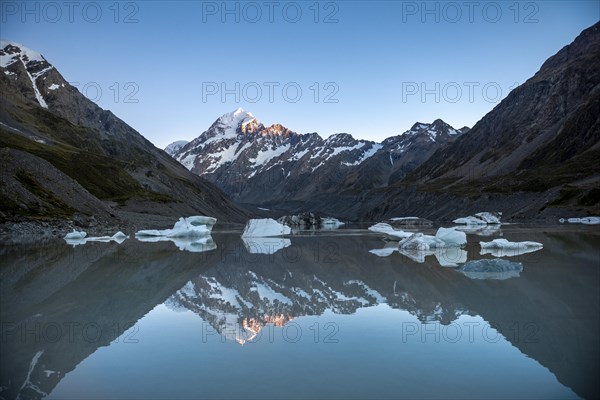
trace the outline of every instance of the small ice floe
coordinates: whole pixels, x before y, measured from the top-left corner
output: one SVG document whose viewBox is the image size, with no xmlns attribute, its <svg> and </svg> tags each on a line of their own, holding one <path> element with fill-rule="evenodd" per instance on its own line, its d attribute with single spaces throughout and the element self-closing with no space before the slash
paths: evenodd
<svg viewBox="0 0 600 400">
<path fill-rule="evenodd" d="M 252 254 L 273 254 L 291 245 L 291 240 L 286 238 L 266 237 L 242 237 L 242 240 L 248 252 Z"/>
<path fill-rule="evenodd" d="M 335 227 L 336 228 L 340 226 L 345 225 L 345 223 L 338 220 L 338 219 L 331 217 L 324 217 L 322 218 L 321 219 L 321 223 L 322 227 L 327 228 Z"/>
<path fill-rule="evenodd" d="M 213 226 L 216 222 L 216 218 L 201 216 L 192 216 L 190 217 L 182 217 L 175 223 L 172 229 L 158 230 L 143 230 L 139 231 L 135 234 L 137 238 L 150 236 L 171 238 L 190 237 L 196 237 L 205 236 L 210 234 Z"/>
<path fill-rule="evenodd" d="M 65 236 L 64 240 L 65 240 L 67 244 L 71 245 L 74 247 L 78 245 L 83 245 L 90 242 L 102 242 L 107 243 L 113 241 L 119 244 L 123 243 L 129 237 L 122 232 L 120 231 L 112 236 L 89 237 L 85 237 L 86 233 L 84 232 L 77 232 L 79 233 L 83 233 L 83 236 L 68 238 L 66 237 L 70 235 Z"/>
<path fill-rule="evenodd" d="M 483 280 L 487 279 L 494 280 L 505 280 L 510 278 L 519 277 L 520 273 L 523 269 L 523 265 L 519 262 L 515 262 L 502 259 L 482 259 L 465 263 L 455 270 L 460 272 L 471 279 L 479 279 Z"/>
<path fill-rule="evenodd" d="M 67 233 L 64 238 L 66 240 L 84 239 L 87 234 L 87 233 L 83 231 L 79 231 L 73 230 L 73 232 Z"/>
<path fill-rule="evenodd" d="M 403 249 L 428 250 L 434 248 L 452 247 L 454 246 L 459 247 L 466 244 L 466 234 L 453 228 L 439 228 L 435 236 L 427 235 L 420 233 L 415 233 L 399 242 L 399 248 Z"/>
<path fill-rule="evenodd" d="M 242 238 L 247 237 L 267 237 L 280 236 L 290 234 L 291 230 L 290 227 L 280 223 L 270 218 L 265 219 L 252 219 L 248 221 L 242 234 Z"/>
<path fill-rule="evenodd" d="M 536 242 L 529 241 L 519 242 L 511 242 L 505 239 L 495 239 L 490 242 L 480 242 L 482 255 L 487 254 L 491 254 L 496 257 L 511 256 L 516 256 L 537 251 L 543 249 L 543 244 Z"/>
<path fill-rule="evenodd" d="M 464 217 L 456 219 L 453 222 L 457 224 L 474 225 L 478 225 L 499 224 L 501 223 L 500 219 L 502 214 L 501 212 L 493 212 L 495 213 L 487 212 L 482 212 L 474 214 L 473 216 Z"/>
<path fill-rule="evenodd" d="M 564 218 L 559 219 L 559 222 L 562 223 L 568 222 L 571 223 L 576 223 L 589 225 L 593 225 L 600 224 L 600 217 L 594 216 L 587 216 L 589 217 L 575 218 L 568 218 L 565 222 Z"/>
<path fill-rule="evenodd" d="M 412 233 L 394 229 L 390 224 L 384 223 L 378 223 L 368 228 L 370 231 L 384 234 L 388 238 L 392 240 L 396 240 L 403 239 L 410 237 Z"/>
<path fill-rule="evenodd" d="M 455 229 L 465 232 L 467 234 L 472 234 L 485 237 L 497 235 L 502 235 L 501 229 L 499 224 L 489 225 L 484 225 L 481 224 L 477 225 L 456 226 Z"/>
<path fill-rule="evenodd" d="M 209 233 L 202 236 L 165 237 L 167 236 L 136 236 L 137 241 L 153 243 L 159 242 L 169 241 L 175 244 L 178 249 L 182 251 L 195 252 L 204 252 L 216 249 L 217 247 Z"/>
<path fill-rule="evenodd" d="M 430 226 L 433 224 L 432 221 L 418 217 L 395 217 L 389 219 L 390 224 L 394 226 L 406 226 L 410 227 L 419 226 Z"/>
</svg>

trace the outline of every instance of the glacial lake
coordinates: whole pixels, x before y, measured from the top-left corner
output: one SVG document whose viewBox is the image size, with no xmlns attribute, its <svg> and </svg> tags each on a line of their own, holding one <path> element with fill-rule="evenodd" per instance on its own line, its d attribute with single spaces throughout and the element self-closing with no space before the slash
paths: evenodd
<svg viewBox="0 0 600 400">
<path fill-rule="evenodd" d="M 499 257 L 521 267 L 508 272 L 476 274 L 451 266 L 454 255 L 423 254 L 419 257 L 390 250 L 380 235 L 353 226 L 333 231 L 299 232 L 286 238 L 243 243 L 240 230 L 214 231 L 206 248 L 168 242 L 145 243 L 132 238 L 120 243 L 89 243 L 73 247 L 59 239 L 27 244 L 2 244 L 0 257 L 1 380 L 0 398 L 97 399 L 209 398 L 213 399 L 324 398 L 591 398 L 598 396 L 600 273 L 600 230 L 597 226 L 555 225 L 503 225 L 500 229 L 468 233 L 466 260 L 497 259 L 496 254 L 482 254 L 478 242 L 501 238 L 542 242 L 543 249 L 530 253 Z"/>
</svg>

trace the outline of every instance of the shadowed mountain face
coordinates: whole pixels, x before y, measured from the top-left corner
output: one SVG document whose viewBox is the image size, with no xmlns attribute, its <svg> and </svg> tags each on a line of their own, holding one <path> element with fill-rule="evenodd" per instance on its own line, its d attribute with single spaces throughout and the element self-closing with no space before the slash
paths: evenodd
<svg viewBox="0 0 600 400">
<path fill-rule="evenodd" d="M 205 180 L 189 172 L 178 163 L 109 111 L 102 109 L 89 100 L 67 81 L 42 55 L 15 43 L 2 41 L 0 48 L 0 87 L 2 94 L 0 101 L 0 164 L 2 168 L 0 176 L 2 211 L 0 219 L 17 219 L 25 217 L 50 218 L 63 218 L 79 213 L 110 221 L 140 213 L 177 217 L 183 215 L 206 214 L 230 221 L 242 221 L 246 216 L 221 191 Z M 90 212 L 89 204 L 102 204 L 96 213 Z M 27 162 L 14 167 L 15 160 L 27 157 Z M 72 186 L 77 188 L 73 194 Z"/>
<path fill-rule="evenodd" d="M 217 249 L 202 253 L 180 252 L 170 243 L 145 243 L 129 240 L 120 245 L 99 243 L 71 248 L 56 242 L 41 244 L 34 249 L 12 246 L 3 247 L 0 270 L 2 337 L 1 384 L 7 397 L 38 398 L 51 391 L 65 376 L 100 347 L 108 346 L 117 338 L 125 340 L 136 331 L 136 322 L 163 302 L 170 310 L 190 310 L 228 339 L 247 344 L 267 325 L 283 326 L 292 319 L 321 315 L 329 310 L 336 314 L 354 315 L 360 310 L 384 303 L 395 309 L 408 311 L 424 323 L 452 324 L 461 315 L 480 316 L 523 353 L 549 369 L 560 382 L 584 397 L 592 397 L 599 392 L 595 377 L 598 371 L 597 318 L 599 300 L 597 258 L 598 236 L 591 231 L 573 232 L 556 230 L 545 233 L 536 228 L 529 230 L 503 232 L 513 240 L 532 240 L 544 243 L 544 250 L 510 259 L 523 264 L 521 275 L 505 280 L 472 279 L 453 268 L 443 267 L 431 256 L 418 263 L 396 252 L 387 257 L 379 257 L 368 252 L 385 246 L 378 235 L 291 236 L 291 246 L 272 254 L 251 254 L 237 234 L 213 234 Z M 468 260 L 491 257 L 479 255 L 478 236 L 469 237 Z M 60 334 L 54 335 L 56 325 L 61 328 Z"/>
<path fill-rule="evenodd" d="M 597 211 L 600 198 L 600 170 L 598 162 L 600 158 L 600 22 L 584 31 L 570 44 L 548 59 L 534 76 L 512 91 L 504 100 L 482 119 L 467 133 L 448 146 L 439 150 L 428 160 L 411 174 L 405 182 L 414 183 L 444 191 L 452 191 L 456 193 L 478 191 L 508 193 L 520 191 L 540 192 L 553 188 L 562 188 L 561 196 L 552 200 L 558 205 L 593 206 Z"/>
<path fill-rule="evenodd" d="M 176 142 L 168 146 L 169 151 L 174 148 L 180 148 L 172 155 L 193 172 L 213 182 L 234 198 L 242 202 L 265 205 L 278 203 L 285 209 L 292 209 L 293 202 L 304 202 L 307 210 L 315 204 L 314 199 L 321 194 L 345 192 L 359 193 L 372 188 L 384 187 L 398 180 L 425 160 L 437 149 L 464 133 L 468 128 L 457 130 L 441 120 L 437 120 L 430 124 L 417 123 L 409 130 L 400 135 L 388 138 L 381 143 L 354 139 L 351 135 L 342 133 L 323 139 L 317 134 L 298 134 L 278 124 L 266 128 L 251 113 L 239 109 L 222 116 L 205 132 L 188 144 L 181 146 Z"/>
</svg>

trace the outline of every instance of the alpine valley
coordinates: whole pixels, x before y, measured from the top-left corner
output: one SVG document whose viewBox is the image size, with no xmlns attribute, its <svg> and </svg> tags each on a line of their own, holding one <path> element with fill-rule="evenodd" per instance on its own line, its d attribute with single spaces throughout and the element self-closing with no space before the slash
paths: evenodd
<svg viewBox="0 0 600 400">
<path fill-rule="evenodd" d="M 441 220 L 486 209 L 498 210 L 511 219 L 555 219 L 559 216 L 600 212 L 600 56 L 600 23 L 581 32 L 575 41 L 547 60 L 536 74 L 513 91 L 472 128 L 456 129 L 439 119 L 431 123 L 416 122 L 410 130 L 378 143 L 356 139 L 343 132 L 324 139 L 316 133 L 299 134 L 279 124 L 266 127 L 250 113 L 240 108 L 219 118 L 200 136 L 188 143 L 179 141 L 168 146 L 167 151 L 187 168 L 218 186 L 238 202 L 279 213 L 311 211 L 352 220 L 377 220 L 398 215 L 412 215 Z"/>
<path fill-rule="evenodd" d="M 67 82 L 42 55 L 14 42 L 1 42 L 0 86 L 2 90 L 0 116 L 1 210 L 2 221 L 76 221 L 81 225 L 110 224 L 114 226 L 127 224 L 171 226 L 174 216 L 199 214 L 215 216 L 222 221 L 243 222 L 250 215 L 265 216 L 309 212 L 355 221 L 380 220 L 398 215 L 413 215 L 441 221 L 488 209 L 503 212 L 506 219 L 552 219 L 600 212 L 600 55 L 600 24 L 596 23 L 546 61 L 534 76 L 516 88 L 472 128 L 456 128 L 439 119 L 429 123 L 417 122 L 407 131 L 377 143 L 341 133 L 324 138 L 316 133 L 298 133 L 280 124 L 266 126 L 249 112 L 239 108 L 218 118 L 210 127 L 191 142 L 176 141 L 162 151 L 112 113 L 97 106 Z"/>
</svg>

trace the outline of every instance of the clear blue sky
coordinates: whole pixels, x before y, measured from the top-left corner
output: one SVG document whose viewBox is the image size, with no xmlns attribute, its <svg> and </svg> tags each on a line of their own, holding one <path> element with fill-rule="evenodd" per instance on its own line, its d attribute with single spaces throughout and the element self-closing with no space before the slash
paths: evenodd
<svg viewBox="0 0 600 400">
<path fill-rule="evenodd" d="M 95 90 L 99 86 L 103 93 L 96 103 L 116 114 L 161 148 L 177 139 L 192 139 L 204 131 L 218 116 L 242 106 L 265 124 L 280 122 L 296 132 L 318 132 L 323 136 L 345 131 L 358 138 L 377 140 L 406 131 L 415 121 L 430 122 L 439 117 L 456 127 L 472 126 L 517 84 L 523 82 L 538 70 L 542 62 L 600 19 L 600 1 L 476 2 L 450 2 L 356 1 L 320 2 L 316 8 L 313 1 L 228 2 L 224 11 L 222 2 L 168 2 L 150 1 L 126 2 L 77 2 L 73 10 L 62 3 L 14 2 L 2 0 L 0 12 L 2 38 L 15 41 L 42 53 L 70 81 L 87 87 L 89 97 L 97 98 Z M 221 85 L 235 92 L 221 99 Z M 316 81 L 319 87 L 319 99 L 315 99 Z M 297 86 L 303 91 L 298 101 L 296 93 Z M 125 102 L 128 96 L 138 103 Z M 259 98 L 256 85 L 263 91 Z"/>
</svg>

